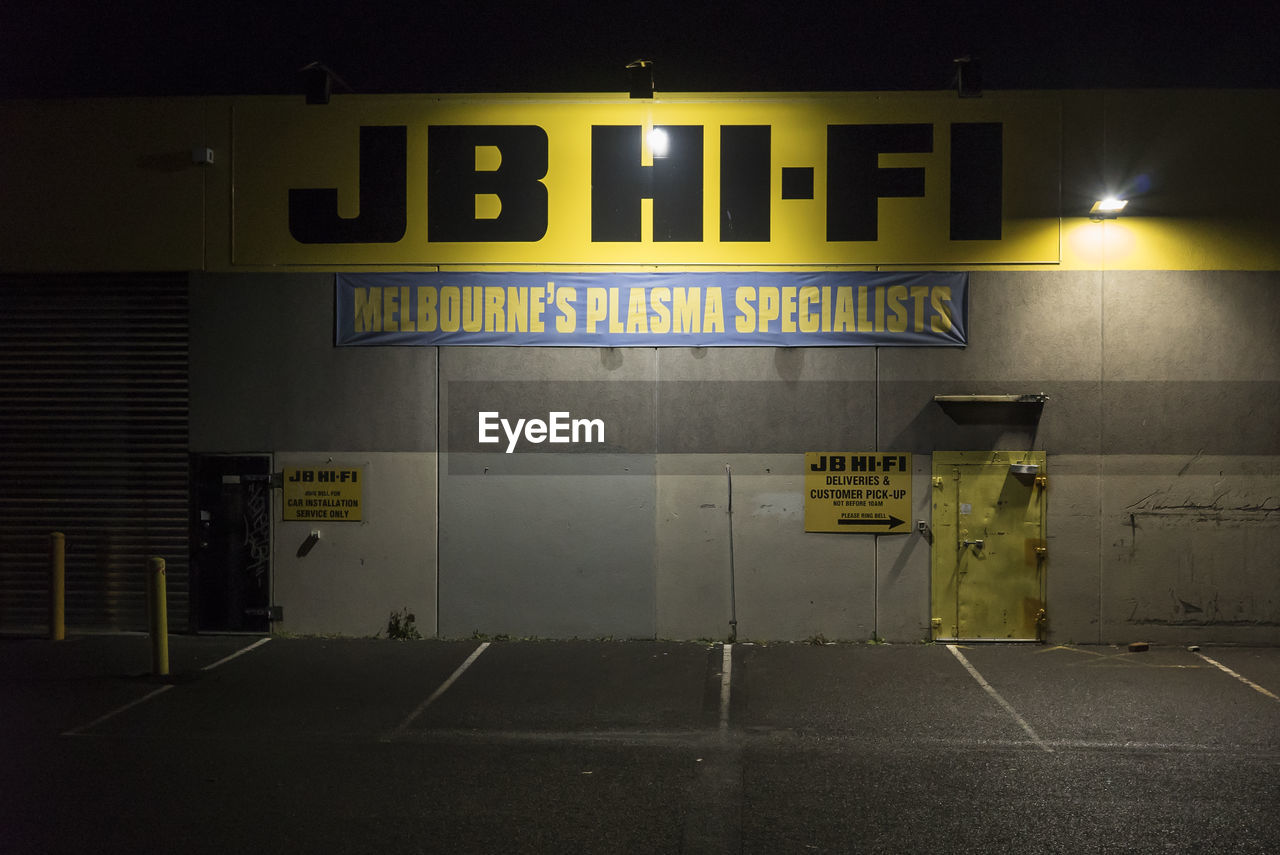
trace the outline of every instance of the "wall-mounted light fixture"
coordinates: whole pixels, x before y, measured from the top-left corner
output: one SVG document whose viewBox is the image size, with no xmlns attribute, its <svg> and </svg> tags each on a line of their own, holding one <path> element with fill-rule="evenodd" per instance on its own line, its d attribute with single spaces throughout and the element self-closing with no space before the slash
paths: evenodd
<svg viewBox="0 0 1280 855">
<path fill-rule="evenodd" d="M 1095 221 L 1106 219 L 1114 219 L 1121 213 L 1128 204 L 1128 200 L 1120 199 L 1113 197 L 1108 197 L 1094 202 L 1090 212 L 1090 218 Z"/>
<path fill-rule="evenodd" d="M 952 60 L 955 67 L 954 83 L 959 98 L 974 98 L 981 97 L 983 89 L 981 63 L 977 58 L 967 55 Z"/>
<path fill-rule="evenodd" d="M 650 99 L 654 97 L 654 90 L 653 61 L 638 59 L 626 65 L 628 76 L 630 99 Z"/>
<path fill-rule="evenodd" d="M 348 92 L 354 91 L 346 82 L 324 63 L 317 61 L 309 63 L 298 71 L 304 76 L 306 103 L 310 105 L 328 105 L 335 82 L 341 90 Z"/>
</svg>

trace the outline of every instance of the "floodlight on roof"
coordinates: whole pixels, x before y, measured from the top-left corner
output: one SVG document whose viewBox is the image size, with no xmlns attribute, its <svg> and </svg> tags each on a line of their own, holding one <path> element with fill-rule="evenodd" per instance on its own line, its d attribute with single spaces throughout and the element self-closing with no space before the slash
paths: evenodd
<svg viewBox="0 0 1280 855">
<path fill-rule="evenodd" d="M 1090 211 L 1091 219 L 1098 220 L 1115 218 L 1124 210 L 1128 203 L 1128 200 L 1121 199 L 1114 197 L 1109 197 L 1095 201 Z"/>
</svg>

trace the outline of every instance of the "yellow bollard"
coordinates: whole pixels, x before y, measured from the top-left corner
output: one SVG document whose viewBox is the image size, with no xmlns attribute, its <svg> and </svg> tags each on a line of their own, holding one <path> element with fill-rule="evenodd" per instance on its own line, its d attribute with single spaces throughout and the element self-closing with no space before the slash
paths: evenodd
<svg viewBox="0 0 1280 855">
<path fill-rule="evenodd" d="M 50 537 L 50 611 L 49 624 L 50 640 L 56 641 L 65 640 L 65 535 L 61 532 L 51 532 Z"/>
<path fill-rule="evenodd" d="M 152 652 L 153 673 L 158 676 L 168 676 L 169 670 L 167 616 L 165 569 L 165 560 L 161 557 L 151 557 L 148 561 L 148 580 L 149 628 Z"/>
</svg>

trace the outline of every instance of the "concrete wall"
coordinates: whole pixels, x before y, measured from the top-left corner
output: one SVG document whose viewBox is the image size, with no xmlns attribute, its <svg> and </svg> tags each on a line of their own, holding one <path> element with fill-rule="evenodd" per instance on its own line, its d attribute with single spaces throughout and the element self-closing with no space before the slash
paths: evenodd
<svg viewBox="0 0 1280 855">
<path fill-rule="evenodd" d="M 1046 449 L 1050 482 L 1047 532 L 1049 555 L 1046 599 L 1051 639 L 1062 641 L 1098 641 L 1100 632 L 1097 599 L 1099 572 L 1098 468 L 1102 449 L 1100 431 L 1100 392 L 1103 373 L 1100 347 L 1102 275 L 1096 272 L 988 272 L 971 274 L 969 345 L 963 351 L 909 348 L 880 350 L 880 439 L 882 449 L 914 452 L 918 471 L 928 476 L 932 451 Z M 1043 393 L 1050 397 L 1042 409 L 1033 405 L 958 405 L 944 408 L 932 400 L 936 394 Z M 927 626 L 928 589 L 894 605 L 910 610 Z M 929 577 L 929 549 L 915 547 L 908 578 Z M 882 538 L 887 558 L 897 564 L 911 543 L 898 545 L 899 538 Z M 915 498 L 929 500 L 928 479 L 915 485 Z M 923 518 L 930 517 L 927 503 L 920 511 Z M 886 637 L 905 638 L 900 629 Z"/>
<path fill-rule="evenodd" d="M 415 626 L 424 636 L 436 635 L 436 534 L 435 455 L 422 453 L 379 453 L 327 450 L 316 452 L 280 452 L 274 457 L 277 470 L 293 466 L 330 465 L 362 467 L 364 484 L 361 522 L 284 521 L 280 491 L 276 491 L 274 546 L 274 602 L 284 607 L 284 621 L 276 629 L 301 634 L 340 634 L 362 636 L 385 632 L 390 613 L 406 610 L 415 617 Z M 307 542 L 311 531 L 318 531 L 320 540 L 311 546 Z"/>
<path fill-rule="evenodd" d="M 651 637 L 656 634 L 654 517 L 655 486 L 653 446 L 655 355 L 652 349 L 606 349 L 448 348 L 441 355 L 441 479 L 440 556 L 441 632 L 453 636 L 475 633 L 564 637 L 581 636 Z M 525 444 L 514 454 L 478 442 L 477 412 L 496 411 L 508 419 L 546 419 L 552 410 L 605 421 L 603 445 L 537 446 Z"/>
<path fill-rule="evenodd" d="M 738 633 L 743 638 L 870 638 L 874 628 L 875 601 L 874 538 L 803 532 L 803 452 L 875 448 L 875 349 L 672 348 L 660 350 L 659 515 L 656 537 L 662 557 L 658 579 L 661 634 L 673 637 L 726 637 L 731 613 L 730 575 L 733 571 Z M 733 492 L 731 569 L 728 512 L 730 475 Z"/>
<path fill-rule="evenodd" d="M 277 472 L 288 466 L 337 464 L 365 467 L 362 523 L 284 522 L 281 498 L 277 490 L 273 546 L 273 593 L 286 618 L 274 627 L 282 632 L 369 635 L 385 630 L 390 612 L 408 608 L 422 633 L 436 635 L 436 350 L 432 348 L 334 348 L 333 343 L 333 275 L 256 275 L 194 275 L 191 283 L 190 448 L 193 453 L 272 453 Z M 303 544 L 312 529 L 320 529 L 321 541 L 301 555 Z"/>
<path fill-rule="evenodd" d="M 277 462 L 367 464 L 365 523 L 349 528 L 331 524 L 309 555 L 296 554 L 311 525 L 276 523 L 276 602 L 285 607 L 284 631 L 369 634 L 383 627 L 389 610 L 409 606 L 423 631 L 445 635 L 726 637 L 735 607 L 741 638 L 921 640 L 929 635 L 930 542 L 920 534 L 874 536 L 803 533 L 803 452 L 823 450 L 912 452 L 914 519 L 930 519 L 930 457 L 935 450 L 1042 449 L 1049 453 L 1048 629 L 1050 641 L 1280 641 L 1280 275 L 1274 273 L 983 271 L 972 273 L 968 348 L 444 349 L 400 348 L 333 348 L 331 275 L 198 276 L 192 286 L 192 450 L 275 452 Z M 560 410 L 606 422 L 604 444 L 495 446 L 478 442 L 477 413 L 484 409 L 515 421 Z M 1050 397 L 1045 405 L 942 407 L 934 394 L 1041 391 Z"/>
<path fill-rule="evenodd" d="M 1280 639 L 1280 394 L 1280 277 L 1275 274 L 1150 272 L 1107 275 L 1103 304 L 1102 348 L 1106 370 L 1102 414 L 1105 456 L 1101 466 L 1101 556 L 1105 571 L 1099 593 L 1104 636 L 1138 632 L 1156 641 L 1177 640 L 1251 642 Z"/>
</svg>

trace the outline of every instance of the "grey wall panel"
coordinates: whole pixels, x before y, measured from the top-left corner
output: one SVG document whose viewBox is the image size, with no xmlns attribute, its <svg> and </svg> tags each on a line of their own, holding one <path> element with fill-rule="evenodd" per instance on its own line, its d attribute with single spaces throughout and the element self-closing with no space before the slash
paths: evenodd
<svg viewBox="0 0 1280 855">
<path fill-rule="evenodd" d="M 1101 312 L 1099 301 L 1101 274 L 1094 272 L 1021 271 L 1017 272 L 980 271 L 970 274 L 968 345 L 963 348 L 881 348 L 879 352 L 879 378 L 887 383 L 928 379 L 939 381 L 986 381 L 1024 385 L 1050 380 L 1065 381 L 1097 380 L 1101 375 Z"/>
<path fill-rule="evenodd" d="M 442 377 L 447 380 L 551 380 L 572 381 L 595 380 L 650 380 L 656 377 L 657 354 L 654 348 L 557 348 L 487 347 L 454 347 L 445 349 L 442 365 Z"/>
<path fill-rule="evenodd" d="M 592 406 L 592 392 L 610 419 L 652 426 L 652 384 L 626 381 L 653 380 L 656 357 L 652 349 L 605 349 L 455 348 L 443 350 L 441 398 L 440 563 L 440 632 L 449 637 L 479 633 L 560 637 L 653 637 L 656 633 L 655 472 L 651 428 L 615 428 L 643 447 L 641 454 L 622 451 L 478 453 L 474 435 L 478 407 L 524 417 L 547 413 L 547 396 L 561 386 L 571 406 Z M 609 390 L 610 380 L 622 388 Z"/>
<path fill-rule="evenodd" d="M 414 616 L 417 630 L 428 638 L 436 634 L 436 530 L 435 453 L 367 453 L 329 449 L 316 452 L 277 452 L 275 459 L 277 468 L 323 464 L 330 459 L 337 465 L 363 467 L 362 522 L 283 521 L 282 494 L 277 489 L 274 538 L 274 603 L 283 607 L 284 619 L 276 628 L 290 633 L 368 636 L 386 632 L 390 612 L 407 609 Z M 319 531 L 319 541 L 307 547 L 310 532 Z"/>
<path fill-rule="evenodd" d="M 873 441 L 876 385 L 869 381 L 805 381 L 789 383 L 750 380 L 724 381 L 660 380 L 656 381 L 514 380 L 487 381 L 445 380 L 448 430 L 446 446 L 452 451 L 479 452 L 511 449 L 513 453 L 654 453 L 667 454 L 797 452 L 848 447 L 856 436 Z M 545 438 L 539 442 L 512 438 L 520 432 L 519 420 L 537 419 L 549 423 L 551 412 L 562 413 L 561 423 L 601 420 L 605 441 L 597 442 L 600 431 L 583 429 L 580 442 L 557 445 Z M 480 437 L 482 416 L 486 421 L 486 443 Z"/>
<path fill-rule="evenodd" d="M 874 377 L 876 361 L 875 349 L 863 347 L 783 348 L 749 347 L 728 347 L 724 348 L 663 348 L 657 351 L 659 379 L 677 381 L 776 381 L 783 384 L 807 381 L 830 381 L 867 380 Z"/>
<path fill-rule="evenodd" d="M 1103 305 L 1105 320 L 1106 385 L 1103 389 L 1102 426 L 1106 454 L 1280 454 L 1280 332 L 1280 277 L 1273 273 L 1158 271 L 1107 274 Z"/>
<path fill-rule="evenodd" d="M 1093 454 L 1099 451 L 1101 348 L 1100 274 L 1093 272 L 978 272 L 971 274 L 968 345 L 962 349 L 884 348 L 879 351 L 879 438 L 882 448 L 915 451 L 1038 448 L 1058 454 Z M 1045 393 L 1050 399 L 1045 405 L 939 405 L 932 400 L 935 395 Z"/>
<path fill-rule="evenodd" d="M 1172 379 L 1164 380 L 1106 382 L 1103 388 L 1101 434 L 1105 439 L 1105 450 L 1111 456 L 1153 454 L 1266 455 L 1280 453 L 1280 380 L 1236 381 L 1229 380 L 1197 381 Z"/>
<path fill-rule="evenodd" d="M 827 640 L 866 640 L 875 632 L 875 537 L 830 533 L 806 533 L 803 529 L 803 455 L 753 455 L 740 459 L 734 469 L 734 536 L 739 637 L 746 639 L 809 639 L 820 635 Z"/>
<path fill-rule="evenodd" d="M 552 637 L 653 637 L 656 632 L 655 601 L 655 486 L 651 457 L 643 456 L 628 467 L 618 455 L 490 454 L 487 467 L 482 461 L 465 468 L 482 474 L 455 474 L 445 458 L 440 501 L 440 632 L 448 638 L 476 633 Z M 596 471 L 568 475 L 560 468 L 565 458 Z M 648 474 L 618 474 L 621 468 L 643 469 L 648 466 Z"/>
<path fill-rule="evenodd" d="M 659 350 L 659 442 L 658 595 L 660 633 L 667 637 L 726 637 L 730 613 L 729 466 L 733 476 L 733 554 L 739 636 L 744 639 L 801 638 L 870 638 L 874 614 L 874 554 L 870 537 L 803 533 L 803 451 L 873 449 L 875 443 L 874 350 L 866 348 L 775 349 L 771 348 L 676 348 Z"/>
<path fill-rule="evenodd" d="M 729 500 L 729 473 L 725 467 L 741 460 L 735 455 L 659 455 L 658 461 L 656 536 L 657 580 L 656 599 L 659 637 L 678 639 L 707 638 L 728 638 L 732 611 Z"/>
<path fill-rule="evenodd" d="M 447 380 L 446 389 L 448 435 L 443 445 L 452 452 L 512 453 L 559 454 L 589 453 L 652 454 L 655 444 L 655 385 L 652 381 L 556 380 L 494 380 Z M 543 436 L 535 442 L 526 438 L 519 421 L 538 420 L 551 424 L 553 412 L 567 415 L 555 416 L 557 437 Z M 481 442 L 480 416 L 486 412 L 486 437 L 497 442 Z M 576 434 L 572 422 L 580 422 Z"/>
<path fill-rule="evenodd" d="M 1280 552 L 1280 473 L 1276 459 L 1280 445 L 1280 274 L 1239 272 L 1127 272 L 1106 274 L 1103 300 L 1105 373 L 1103 434 L 1101 530 L 1103 534 L 1101 604 L 1104 637 L 1266 643 L 1280 641 L 1280 572 L 1275 556 Z"/>
<path fill-rule="evenodd" d="M 1165 454 L 1274 454 L 1280 451 L 1280 323 L 1280 277 L 1273 273 L 1219 272 L 1124 272 L 1106 274 L 1104 297 L 1106 378 L 1102 430 L 1108 455 Z"/>
<path fill-rule="evenodd" d="M 658 543 L 657 594 L 660 636 L 676 638 L 726 638 L 730 630 L 730 620 L 736 609 L 738 636 L 743 640 L 802 639 L 821 636 L 830 640 L 871 638 L 875 612 L 875 560 L 873 538 L 864 535 L 804 533 L 803 455 L 727 454 L 723 455 L 662 455 L 659 460 L 657 539 Z M 732 518 L 729 512 L 732 488 Z"/>
<path fill-rule="evenodd" d="M 329 274 L 205 274 L 192 277 L 191 386 L 191 447 L 193 451 L 264 451 L 283 448 L 337 448 L 353 451 L 433 451 L 435 447 L 435 348 L 335 348 L 333 344 L 333 276 Z"/>
<path fill-rule="evenodd" d="M 915 454 L 912 459 L 912 531 L 905 534 L 875 536 L 876 556 L 876 600 L 875 637 L 892 641 L 917 641 L 931 638 L 929 618 L 932 533 L 916 531 L 916 520 L 932 521 L 931 455 Z"/>
<path fill-rule="evenodd" d="M 1100 623 L 1100 588 L 1103 569 L 1099 546 L 1103 535 L 1099 523 L 1101 458 L 1096 455 L 1061 454 L 1050 453 L 1048 457 L 1048 512 L 1046 530 L 1048 557 L 1046 564 L 1046 640 L 1056 643 L 1097 643 L 1103 640 Z"/>
<path fill-rule="evenodd" d="M 663 453 L 685 454 L 802 452 L 825 449 L 870 448 L 874 440 L 876 356 L 872 348 L 674 348 L 659 350 L 658 425 L 658 449 Z"/>
<path fill-rule="evenodd" d="M 1280 381 L 1280 273 L 1231 271 L 1127 271 L 1106 273 L 1102 309 L 1105 321 L 1104 352 L 1107 381 Z"/>
<path fill-rule="evenodd" d="M 1102 603 L 1103 635 L 1111 640 L 1198 641 L 1253 643 L 1280 643 L 1280 565 L 1276 557 L 1280 539 L 1280 456 L 1197 457 L 1146 455 L 1109 461 L 1100 516 L 1104 535 Z"/>
<path fill-rule="evenodd" d="M 875 383 L 868 381 L 799 381 L 791 382 L 742 380 L 738 381 L 662 381 L 657 384 L 658 449 L 664 453 L 738 453 L 775 454 L 863 447 L 849 445 L 863 437 L 873 438 L 875 414 Z"/>
</svg>

